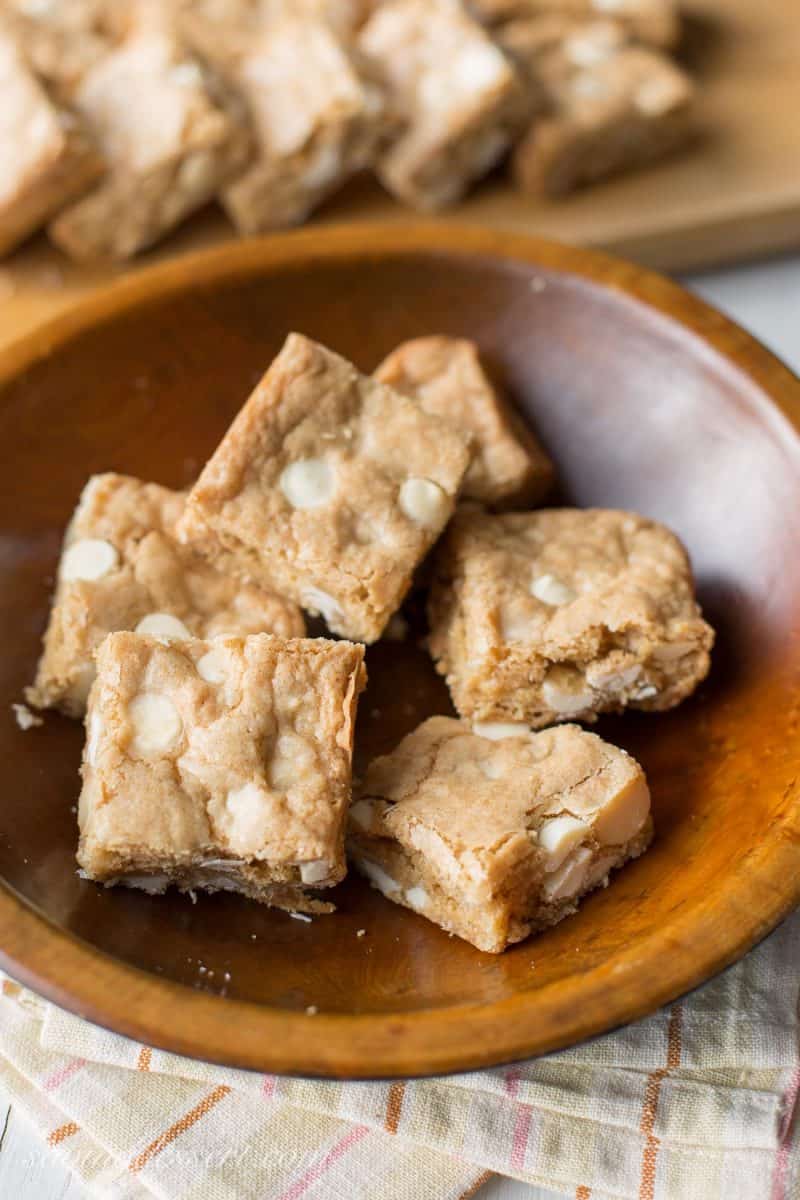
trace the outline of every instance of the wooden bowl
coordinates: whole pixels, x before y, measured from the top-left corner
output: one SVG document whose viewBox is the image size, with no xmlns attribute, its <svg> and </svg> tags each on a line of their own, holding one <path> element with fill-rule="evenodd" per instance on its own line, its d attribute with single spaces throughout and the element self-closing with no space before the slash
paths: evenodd
<svg viewBox="0 0 800 1200">
<path fill-rule="evenodd" d="M 56 1003 L 120 1032 L 179 1053 L 260 1070 L 343 1077 L 408 1076 L 478 1067 L 551 1051 L 641 1016 L 707 979 L 762 938 L 800 899 L 800 788 L 797 762 L 800 662 L 800 384 L 778 361 L 726 319 L 663 278 L 600 255 L 531 239 L 440 225 L 396 229 L 365 227 L 275 237 L 173 261 L 99 295 L 0 354 L 0 713 L 4 793 L 0 817 L 0 964 Z M 566 496 L 577 504 L 630 507 L 672 525 L 692 550 L 704 609 L 720 633 L 711 678 L 696 697 L 672 713 L 603 721 L 598 730 L 642 760 L 652 785 L 657 837 L 651 850 L 558 927 L 497 957 L 484 955 L 351 879 L 337 890 L 338 913 L 306 924 L 232 896 L 154 897 L 122 889 L 104 890 L 77 878 L 74 860 L 81 726 L 52 714 L 33 731 L 20 732 L 9 710 L 33 675 L 64 524 L 89 473 L 112 469 L 179 486 L 189 483 L 291 328 L 328 343 L 368 371 L 400 340 L 432 331 L 473 337 L 557 458 Z M 359 709 L 359 760 L 387 749 L 423 718 L 450 705 L 424 653 L 413 643 L 379 645 L 369 652 L 371 683 Z"/>
</svg>

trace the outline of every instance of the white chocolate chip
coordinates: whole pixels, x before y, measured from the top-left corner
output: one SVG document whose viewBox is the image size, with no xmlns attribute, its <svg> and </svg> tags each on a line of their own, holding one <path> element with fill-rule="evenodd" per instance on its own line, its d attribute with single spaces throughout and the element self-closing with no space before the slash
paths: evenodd
<svg viewBox="0 0 800 1200">
<path fill-rule="evenodd" d="M 92 713 L 88 720 L 85 756 L 86 763 L 91 766 L 96 766 L 100 739 L 104 730 L 103 722 L 98 713 Z"/>
<path fill-rule="evenodd" d="M 627 842 L 639 832 L 645 823 L 650 810 L 650 795 L 648 785 L 643 777 L 638 777 L 613 796 L 602 809 L 597 812 L 593 824 L 594 833 L 600 842 L 610 845 L 620 845 Z"/>
<path fill-rule="evenodd" d="M 197 661 L 196 669 L 201 678 L 207 682 L 215 685 L 223 683 L 226 677 L 226 666 L 224 654 L 217 648 L 212 648 Z"/>
<path fill-rule="evenodd" d="M 166 753 L 175 747 L 181 736 L 183 729 L 183 723 L 180 715 L 172 700 L 158 692 L 144 691 L 135 696 L 129 707 L 128 714 L 133 730 L 132 749 L 135 753 L 144 757 L 151 757 Z"/>
<path fill-rule="evenodd" d="M 570 88 L 574 96 L 591 99 L 595 99 L 607 94 L 609 89 L 606 82 L 587 72 L 575 75 L 570 81 Z"/>
<path fill-rule="evenodd" d="M 619 46 L 620 38 L 616 28 L 610 24 L 595 23 L 583 32 L 568 38 L 564 44 L 564 52 L 568 60 L 576 66 L 591 67 L 607 59 Z"/>
<path fill-rule="evenodd" d="M 408 831 L 408 839 L 412 846 L 419 851 L 429 862 L 433 863 L 438 872 L 452 882 L 457 880 L 462 868 L 462 863 L 442 836 L 435 830 L 417 821 Z"/>
<path fill-rule="evenodd" d="M 359 865 L 368 878 L 378 890 L 387 895 L 395 894 L 401 890 L 400 884 L 396 881 L 378 865 L 366 859 L 360 859 Z"/>
<path fill-rule="evenodd" d="M 315 508 L 327 503 L 331 498 L 335 489 L 335 474 L 329 463 L 323 459 L 305 459 L 289 464 L 283 471 L 279 480 L 279 487 L 290 504 L 296 509 L 304 509 Z"/>
<path fill-rule="evenodd" d="M 670 664 L 680 659 L 695 650 L 695 645 L 687 641 L 676 641 L 661 644 L 655 647 L 652 652 L 651 657 L 655 662 L 660 663 Z"/>
<path fill-rule="evenodd" d="M 352 804 L 349 810 L 349 820 L 356 829 L 367 833 L 372 827 L 374 812 L 373 804 L 367 800 L 361 799 Z"/>
<path fill-rule="evenodd" d="M 651 699 L 658 695 L 658 688 L 651 684 L 645 683 L 644 685 L 638 688 L 636 692 L 633 693 L 631 698 L 637 701 Z"/>
<path fill-rule="evenodd" d="M 180 87 L 195 88 L 202 86 L 204 82 L 203 72 L 197 63 L 187 60 L 175 64 L 171 69 L 169 75 L 172 82 Z"/>
<path fill-rule="evenodd" d="M 593 853 L 588 849 L 583 847 L 576 850 L 567 858 L 559 869 L 544 879 L 543 892 L 546 899 L 552 902 L 571 898 L 578 894 L 585 885 Z"/>
<path fill-rule="evenodd" d="M 529 614 L 517 612 L 509 608 L 503 607 L 500 613 L 499 624 L 500 636 L 504 642 L 529 641 L 532 636 L 532 622 Z"/>
<path fill-rule="evenodd" d="M 172 641 L 180 641 L 190 639 L 192 635 L 184 623 L 176 617 L 170 614 L 161 612 L 155 612 L 147 615 L 140 620 L 135 629 L 136 633 L 144 636 L 148 636 L 167 644 Z"/>
<path fill-rule="evenodd" d="M 75 581 L 94 581 L 100 579 L 116 567 L 119 561 L 119 556 L 115 547 L 108 541 L 92 538 L 84 538 L 75 542 L 66 549 L 61 560 L 60 571 L 61 579 L 68 582 Z"/>
<path fill-rule="evenodd" d="M 610 672 L 591 674 L 591 686 L 616 695 L 625 691 L 642 675 L 642 665 L 637 663 L 618 672 Z"/>
<path fill-rule="evenodd" d="M 422 478 L 409 478 L 401 486 L 398 499 L 401 510 L 408 519 L 426 528 L 437 528 L 443 524 L 449 514 L 451 504 L 450 497 L 436 482 Z"/>
<path fill-rule="evenodd" d="M 551 873 L 559 868 L 567 856 L 589 834 L 589 827 L 584 821 L 569 815 L 561 815 L 545 821 L 539 830 L 538 841 L 544 853 L 544 867 L 546 872 Z"/>
<path fill-rule="evenodd" d="M 344 614 L 337 600 L 326 592 L 313 586 L 308 586 L 301 592 L 301 605 L 311 613 L 321 615 L 329 626 L 342 621 Z"/>
<path fill-rule="evenodd" d="M 533 580 L 530 589 L 533 596 L 549 606 L 555 607 L 569 603 L 576 599 L 577 594 L 573 589 L 551 574 L 545 574 Z"/>
<path fill-rule="evenodd" d="M 530 734 L 530 726 L 524 723 L 502 722 L 473 722 L 472 729 L 476 735 L 493 741 L 497 741 L 512 737 L 526 736 Z"/>
<path fill-rule="evenodd" d="M 320 882 L 328 877 L 331 872 L 331 863 L 325 860 L 316 860 L 300 863 L 300 876 L 302 883 L 310 885 Z"/>
<path fill-rule="evenodd" d="M 593 701 L 593 695 L 579 671 L 567 666 L 554 666 L 549 671 L 542 685 L 542 695 L 545 703 L 552 711 L 562 716 L 574 716 L 590 708 Z"/>
<path fill-rule="evenodd" d="M 634 106 L 643 114 L 649 116 L 660 116 L 665 114 L 675 107 L 680 95 L 672 78 L 654 77 L 644 81 L 637 90 L 634 96 Z"/>
<path fill-rule="evenodd" d="M 315 773 L 316 757 L 313 746 L 305 739 L 296 734 L 287 732 L 280 735 L 276 740 L 269 768 L 271 786 L 278 792 L 283 793 L 288 792 L 298 781 Z"/>
<path fill-rule="evenodd" d="M 231 819 L 228 835 L 229 844 L 234 851 L 252 846 L 253 842 L 263 837 L 265 813 L 269 805 L 268 797 L 260 786 L 251 781 L 238 788 L 229 791 L 226 797 L 226 807 Z"/>
<path fill-rule="evenodd" d="M 430 904 L 430 897 L 423 887 L 416 885 L 405 891 L 405 900 L 413 909 L 424 909 Z"/>
</svg>

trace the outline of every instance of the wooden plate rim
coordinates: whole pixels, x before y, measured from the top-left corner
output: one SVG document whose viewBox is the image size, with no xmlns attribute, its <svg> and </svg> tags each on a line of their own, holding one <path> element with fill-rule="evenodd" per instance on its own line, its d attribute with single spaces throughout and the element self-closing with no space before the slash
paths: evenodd
<svg viewBox="0 0 800 1200">
<path fill-rule="evenodd" d="M 165 1050 L 230 1066 L 271 1072 L 345 1078 L 409 1077 L 480 1068 L 551 1052 L 635 1020 L 702 983 L 751 948 L 800 903 L 800 805 L 791 805 L 723 884 L 705 920 L 689 911 L 636 945 L 623 963 L 603 964 L 574 978 L 486 1005 L 455 1005 L 404 1013 L 305 1014 L 202 993 L 121 962 L 57 926 L 6 883 L 0 881 L 0 967 L 61 1007 L 124 1035 Z M 265 269 L 332 261 L 424 254 L 512 260 L 588 280 L 647 305 L 685 328 L 747 376 L 784 417 L 800 440 L 800 381 L 758 341 L 710 306 L 658 274 L 605 254 L 534 237 L 465 226 L 423 222 L 396 228 L 370 224 L 283 234 L 192 253 L 141 271 L 99 292 L 0 351 L 0 385 L 93 326 L 184 288 L 261 275 Z"/>
</svg>

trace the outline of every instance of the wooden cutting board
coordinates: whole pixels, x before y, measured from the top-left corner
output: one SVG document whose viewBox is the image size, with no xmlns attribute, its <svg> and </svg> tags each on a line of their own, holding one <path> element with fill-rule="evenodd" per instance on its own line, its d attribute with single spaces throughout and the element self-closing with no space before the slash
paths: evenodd
<svg viewBox="0 0 800 1200">
<path fill-rule="evenodd" d="M 684 59 L 700 85 L 699 111 L 701 132 L 694 146 L 668 161 L 556 202 L 537 202 L 516 193 L 502 180 L 489 182 L 444 219 L 528 232 L 605 249 L 660 269 L 676 271 L 721 264 L 800 245 L 800 0 L 687 0 Z M 220 212 L 211 209 L 196 218 L 154 252 L 137 260 L 135 267 L 76 267 L 39 237 L 0 266 L 0 346 L 96 286 L 152 262 L 232 236 L 230 227 Z M 318 224 L 373 219 L 390 223 L 408 221 L 414 215 L 389 199 L 373 181 L 356 181 L 316 218 Z"/>
</svg>

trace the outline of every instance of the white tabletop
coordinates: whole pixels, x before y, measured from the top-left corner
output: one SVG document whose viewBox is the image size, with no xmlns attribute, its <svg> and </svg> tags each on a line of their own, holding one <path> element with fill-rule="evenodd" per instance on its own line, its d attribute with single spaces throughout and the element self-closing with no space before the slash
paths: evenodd
<svg viewBox="0 0 800 1200">
<path fill-rule="evenodd" d="M 703 296 L 740 322 L 800 373 L 800 256 L 696 276 L 685 282 Z M 88 1200 L 87 1191 L 43 1145 L 28 1123 L 23 1113 L 8 1103 L 0 1091 L 0 1196 L 23 1200 Z M 498 1177 L 478 1192 L 479 1200 L 531 1200 L 535 1190 L 525 1184 Z M 544 1194 L 537 1189 L 536 1200 L 545 1200 Z M 552 1193 L 553 1200 L 562 1200 L 558 1194 Z"/>
</svg>

